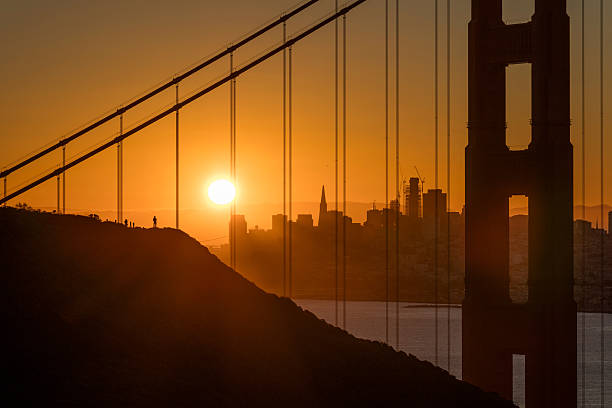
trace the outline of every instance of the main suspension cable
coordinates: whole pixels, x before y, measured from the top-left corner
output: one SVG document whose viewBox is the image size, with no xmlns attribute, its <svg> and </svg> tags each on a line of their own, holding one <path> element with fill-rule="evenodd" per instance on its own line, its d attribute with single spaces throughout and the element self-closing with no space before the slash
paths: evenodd
<svg viewBox="0 0 612 408">
<path fill-rule="evenodd" d="M 103 143 L 97 147 L 81 156 L 76 158 L 62 167 L 46 174 L 0 199 L 0 205 L 47 181 L 56 176 L 58 172 L 65 171 L 81 163 L 147 127 L 169 115 L 178 109 L 190 104 L 200 98 L 226 83 L 248 71 L 279 53 L 284 49 L 298 42 L 336 20 L 339 16 L 344 15 L 365 2 L 367 0 L 354 0 L 353 2 L 345 6 L 336 13 L 324 18 L 309 28 L 291 38 L 288 42 L 279 46 L 275 47 L 264 54 L 246 63 L 238 69 L 232 74 L 223 77 L 181 101 L 179 104 L 171 106 L 146 120 L 123 134 Z M 4 173 L 0 173 L 0 177 L 4 177 Z"/>
<path fill-rule="evenodd" d="M 311 0 L 301 4 L 289 12 L 283 15 L 252 33 L 226 49 L 219 52 L 181 74 L 176 76 L 170 81 L 166 82 L 133 101 L 124 106 L 120 106 L 117 110 L 99 119 L 91 124 L 71 135 L 63 138 L 56 143 L 6 169 L 0 170 L 0 178 L 4 178 L 13 172 L 63 146 L 96 128 L 146 101 L 165 90 L 198 72 L 229 54 L 261 36 L 271 30 L 278 25 L 285 22 L 320 1 L 318 0 Z"/>
</svg>

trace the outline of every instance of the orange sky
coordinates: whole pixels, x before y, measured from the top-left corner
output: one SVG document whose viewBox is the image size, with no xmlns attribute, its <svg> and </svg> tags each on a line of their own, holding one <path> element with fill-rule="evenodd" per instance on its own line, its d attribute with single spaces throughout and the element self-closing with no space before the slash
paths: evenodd
<svg viewBox="0 0 612 408">
<path fill-rule="evenodd" d="M 293 6 L 292 0 L 204 2 L 192 0 L 180 2 L 132 1 L 128 2 L 32 1 L 6 4 L 0 17 L 1 79 L 0 166 L 8 164 L 137 95 Z M 384 1 L 370 0 L 348 15 L 347 199 L 354 202 L 384 202 Z M 333 140 L 333 25 L 294 46 L 294 200 L 316 202 L 325 183 L 329 201 L 333 201 L 334 159 Z M 268 202 L 266 214 L 282 211 L 281 58 L 277 56 L 238 79 L 237 134 L 238 211 L 248 213 L 249 209 Z M 434 187 L 433 1 L 403 0 L 401 4 L 400 115 L 400 155 L 402 175 L 411 178 L 417 165 L 429 189 Z M 224 232 L 226 209 L 213 208 L 204 194 L 211 179 L 229 175 L 229 91 L 226 85 L 181 111 L 181 207 L 186 210 L 203 210 L 192 225 L 202 240 Z M 146 213 L 174 208 L 174 120 L 172 116 L 133 136 L 124 143 L 124 210 Z M 451 150 L 451 209 L 460 210 L 464 200 L 464 148 L 467 140 L 466 45 L 470 0 L 453 0 Z M 68 172 L 67 208 L 72 209 L 114 210 L 116 203 L 116 151 L 115 147 Z M 599 146 L 598 1 L 587 0 L 587 205 L 599 202 Z M 529 66 L 509 67 L 508 96 L 508 145 L 522 147 L 529 142 Z M 575 145 L 576 181 L 580 181 L 580 90 L 579 0 L 568 0 L 568 11 L 572 19 L 572 137 Z M 446 191 L 445 6 L 440 0 L 440 152 L 439 185 Z M 70 157 L 115 135 L 118 129 L 117 119 L 68 147 Z M 125 128 L 174 101 L 173 89 L 126 115 Z M 19 199 L 35 206 L 55 207 L 56 182 L 51 180 Z M 226 59 L 181 85 L 181 95 L 185 95 L 223 74 L 229 66 Z M 58 164 L 60 153 L 51 154 L 44 162 L 9 177 L 8 190 Z M 506 0 L 505 16 L 508 22 L 526 21 L 532 13 L 531 0 Z M 324 1 L 288 25 L 289 34 L 325 15 L 333 6 L 333 1 Z M 280 40 L 280 29 L 236 54 L 238 61 L 246 61 Z M 269 217 L 252 214 L 251 221 L 269 228 Z M 218 226 L 207 232 L 207 217 L 214 217 Z M 609 62 L 612 39 L 608 29 L 606 55 Z M 161 219 L 161 225 L 173 225 L 173 218 Z M 612 175 L 612 164 L 605 169 L 607 181 Z M 611 189 L 606 189 L 606 202 L 612 202 Z M 605 155 L 610 158 L 612 143 L 607 145 Z M 607 21 L 612 20 L 612 7 L 608 7 Z M 606 83 L 606 95 L 610 94 L 610 81 Z"/>
</svg>

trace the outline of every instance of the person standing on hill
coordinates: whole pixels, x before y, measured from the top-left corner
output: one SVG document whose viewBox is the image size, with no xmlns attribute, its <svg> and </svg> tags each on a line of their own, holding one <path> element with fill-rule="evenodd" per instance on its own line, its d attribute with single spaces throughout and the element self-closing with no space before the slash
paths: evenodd
<svg viewBox="0 0 612 408">
<path fill-rule="evenodd" d="M 157 219 L 155 215 L 153 218 L 153 228 L 157 228 Z"/>
</svg>

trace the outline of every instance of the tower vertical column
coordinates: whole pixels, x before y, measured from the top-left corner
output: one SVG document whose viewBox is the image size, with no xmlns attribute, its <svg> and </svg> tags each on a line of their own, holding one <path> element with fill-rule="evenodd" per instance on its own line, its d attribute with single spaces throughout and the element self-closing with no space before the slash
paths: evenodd
<svg viewBox="0 0 612 408">
<path fill-rule="evenodd" d="M 512 356 L 499 349 L 502 333 L 494 329 L 511 303 L 509 295 L 508 236 L 508 197 L 500 178 L 502 171 L 500 157 L 508 153 L 505 140 L 506 86 L 505 63 L 491 63 L 490 56 L 493 46 L 489 32 L 502 26 L 502 0 L 472 0 L 472 19 L 469 24 L 469 48 L 468 61 L 469 93 L 468 144 L 466 151 L 466 292 L 463 310 L 463 378 L 489 391 L 495 391 L 507 398 L 512 398 Z"/>
<path fill-rule="evenodd" d="M 532 74 L 532 139 L 529 149 L 532 156 L 532 188 L 529 197 L 529 306 L 535 341 L 526 356 L 526 402 L 529 407 L 575 407 L 577 402 L 576 387 L 577 380 L 576 365 L 576 306 L 573 295 L 573 148 L 570 142 L 570 109 L 569 18 L 566 12 L 564 0 L 536 0 L 536 10 L 532 21 L 533 51 Z"/>
</svg>

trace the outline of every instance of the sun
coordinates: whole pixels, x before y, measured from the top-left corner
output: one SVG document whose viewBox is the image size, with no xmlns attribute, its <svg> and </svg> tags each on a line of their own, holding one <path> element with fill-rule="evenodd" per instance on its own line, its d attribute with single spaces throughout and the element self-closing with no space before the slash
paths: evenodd
<svg viewBox="0 0 612 408">
<path fill-rule="evenodd" d="M 221 205 L 227 204 L 233 201 L 236 194 L 236 190 L 233 184 L 227 180 L 221 179 L 215 181 L 211 183 L 208 189 L 208 195 L 211 201 L 216 204 Z"/>
</svg>

